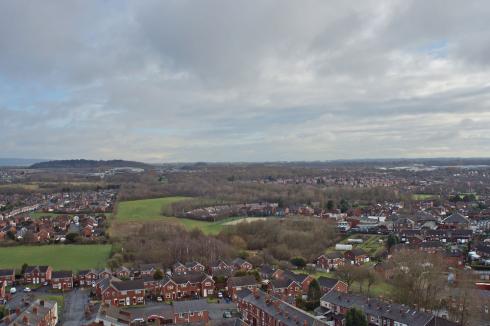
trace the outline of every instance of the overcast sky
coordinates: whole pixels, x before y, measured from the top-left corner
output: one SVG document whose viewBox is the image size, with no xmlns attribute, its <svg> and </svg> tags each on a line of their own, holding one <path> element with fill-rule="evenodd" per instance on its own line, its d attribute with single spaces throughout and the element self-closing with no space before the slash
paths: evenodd
<svg viewBox="0 0 490 326">
<path fill-rule="evenodd" d="M 490 156 L 490 1 L 396 1 L 256 0 L 234 1 L 196 0 L 74 1 L 0 0 L 0 157 L 126 159 L 151 162 L 194 161 L 260 161 L 403 157 Z"/>
</svg>

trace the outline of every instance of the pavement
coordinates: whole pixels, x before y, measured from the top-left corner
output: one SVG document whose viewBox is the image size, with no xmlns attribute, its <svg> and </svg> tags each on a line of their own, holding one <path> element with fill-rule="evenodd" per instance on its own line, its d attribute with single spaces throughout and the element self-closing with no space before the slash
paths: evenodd
<svg viewBox="0 0 490 326">
<path fill-rule="evenodd" d="M 79 289 L 75 288 L 75 289 L 71 291 L 64 294 L 64 309 L 62 317 L 63 323 L 64 326 L 76 326 L 84 324 L 86 322 L 85 315 L 85 308 L 89 300 L 90 289 Z"/>
</svg>

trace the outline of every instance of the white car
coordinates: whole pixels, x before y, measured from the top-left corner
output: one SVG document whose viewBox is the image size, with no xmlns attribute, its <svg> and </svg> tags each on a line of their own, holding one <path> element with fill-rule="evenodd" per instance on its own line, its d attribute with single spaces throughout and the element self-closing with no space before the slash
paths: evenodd
<svg viewBox="0 0 490 326">
<path fill-rule="evenodd" d="M 163 300 L 164 299 L 160 296 L 158 296 L 157 299 L 158 302 L 162 302 Z"/>
<path fill-rule="evenodd" d="M 222 292 L 218 292 L 218 298 L 223 298 L 223 293 Z"/>
<path fill-rule="evenodd" d="M 10 294 L 15 294 L 17 291 L 15 287 L 11 287 L 13 288 L 10 288 Z"/>
<path fill-rule="evenodd" d="M 31 292 L 31 289 L 29 287 L 25 287 L 23 291 L 27 293 L 27 292 Z"/>
</svg>

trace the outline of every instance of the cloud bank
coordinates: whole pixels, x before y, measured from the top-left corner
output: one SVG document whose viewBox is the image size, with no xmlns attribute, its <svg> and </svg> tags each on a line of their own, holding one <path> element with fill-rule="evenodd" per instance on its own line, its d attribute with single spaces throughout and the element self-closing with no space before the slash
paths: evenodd
<svg viewBox="0 0 490 326">
<path fill-rule="evenodd" d="M 238 1 L 216 0 L 120 1 L 62 0 L 35 1 L 0 1 L 0 152 L 3 157 L 92 158 L 97 159 L 121 158 L 151 162 L 192 161 L 263 161 L 401 157 L 490 156 L 490 30 L 488 24 L 490 5 L 487 1 L 394 1 L 256 0 Z"/>
</svg>

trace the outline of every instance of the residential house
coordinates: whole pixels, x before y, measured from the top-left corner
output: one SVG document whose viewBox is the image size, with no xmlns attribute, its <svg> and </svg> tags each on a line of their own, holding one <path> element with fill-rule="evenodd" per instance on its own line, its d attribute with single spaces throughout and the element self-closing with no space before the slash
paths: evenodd
<svg viewBox="0 0 490 326">
<path fill-rule="evenodd" d="M 241 258 L 235 258 L 231 263 L 231 264 L 235 270 L 239 270 L 248 271 L 253 269 L 253 265 L 247 261 Z"/>
<path fill-rule="evenodd" d="M 95 287 L 96 281 L 98 280 L 99 274 L 94 270 L 81 270 L 78 274 L 78 284 L 82 287 Z"/>
<path fill-rule="evenodd" d="M 351 264 L 360 265 L 365 264 L 363 263 L 369 262 L 369 257 L 368 253 L 364 250 L 360 248 L 354 248 L 351 250 L 347 250 L 344 254 L 345 259 L 351 262 Z"/>
<path fill-rule="evenodd" d="M 198 296 L 205 297 L 214 293 L 214 287 L 215 283 L 212 277 L 202 272 L 196 273 L 191 273 L 175 275 L 171 278 L 177 285 L 177 299 L 192 297 Z"/>
<path fill-rule="evenodd" d="M 449 228 L 456 229 L 468 229 L 470 223 L 468 219 L 464 216 L 461 214 L 457 212 L 456 212 L 447 217 L 447 218 L 443 219 L 441 223 L 445 226 Z"/>
<path fill-rule="evenodd" d="M 293 299 L 297 297 L 302 295 L 303 291 L 301 285 L 297 283 L 294 279 L 286 278 L 281 278 L 277 279 L 273 279 L 269 284 L 268 288 L 268 292 L 284 300 Z"/>
<path fill-rule="evenodd" d="M 346 293 L 348 292 L 348 287 L 347 283 L 337 279 L 322 276 L 317 279 L 317 281 L 321 289 L 321 293 L 324 294 L 332 290 L 335 290 L 339 292 Z"/>
<path fill-rule="evenodd" d="M 51 280 L 51 284 L 53 289 L 64 290 L 68 290 L 73 288 L 73 275 L 72 271 L 53 271 L 52 274 Z"/>
<path fill-rule="evenodd" d="M 206 299 L 199 300 L 177 301 L 173 303 L 173 324 L 188 324 L 201 323 L 206 324 L 209 320 L 209 311 L 208 313 L 209 306 Z"/>
<path fill-rule="evenodd" d="M 113 279 L 101 292 L 103 302 L 111 305 L 118 306 L 128 306 L 144 304 L 145 302 L 145 293 L 144 282 L 141 280 L 115 281 Z"/>
<path fill-rule="evenodd" d="M 15 280 L 15 269 L 0 269 L 0 282 L 4 281 L 8 285 L 10 286 L 14 284 Z"/>
<path fill-rule="evenodd" d="M 328 254 L 323 254 L 317 258 L 316 262 L 316 266 L 321 269 L 328 270 L 326 271 L 334 270 L 341 266 L 345 264 L 345 259 L 343 255 L 339 252 L 337 250 L 336 252 L 326 253 Z"/>
<path fill-rule="evenodd" d="M 52 268 L 49 266 L 27 266 L 23 276 L 25 285 L 26 284 L 42 284 L 51 280 Z"/>
<path fill-rule="evenodd" d="M 242 313 L 245 323 L 249 325 L 260 326 L 316 326 L 327 325 L 322 321 L 317 319 L 312 315 L 276 297 L 258 290 L 251 291 L 247 290 L 242 290 L 237 295 L 237 308 Z"/>
<path fill-rule="evenodd" d="M 230 277 L 227 281 L 227 288 L 228 294 L 232 300 L 236 300 L 236 293 L 241 290 L 246 289 L 252 290 L 256 288 L 258 289 L 260 286 L 260 284 L 253 275 L 245 275 L 247 276 L 234 277 Z"/>
<path fill-rule="evenodd" d="M 12 326 L 56 326 L 58 323 L 58 306 L 56 301 L 42 300 L 38 299 L 31 304 L 23 311 L 18 314 L 11 315 L 4 319 L 5 325 Z"/>
<path fill-rule="evenodd" d="M 270 280 L 273 276 L 273 274 L 275 270 L 272 266 L 265 264 L 264 264 L 260 266 L 259 270 L 259 274 L 262 280 Z"/>
<path fill-rule="evenodd" d="M 330 325 L 340 326 L 345 325 L 345 316 L 350 309 L 354 307 L 364 312 L 369 325 L 394 325 L 427 326 L 442 325 L 442 321 L 449 323 L 443 325 L 456 325 L 445 320 L 441 319 L 439 323 L 435 316 L 427 312 L 423 312 L 404 305 L 389 303 L 376 299 L 360 295 L 344 293 L 333 290 L 321 296 L 320 305 L 325 310 L 321 313 L 328 321 Z"/>
</svg>

